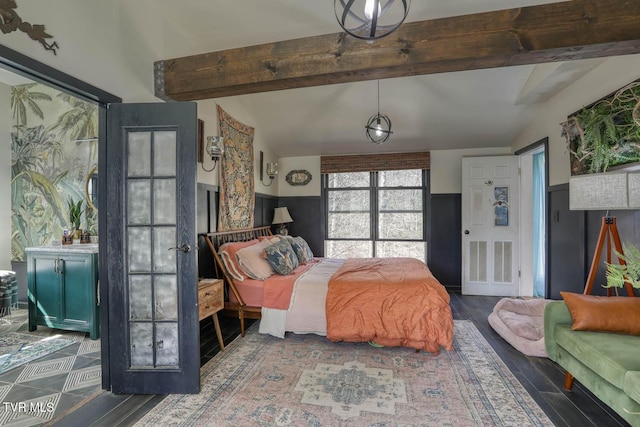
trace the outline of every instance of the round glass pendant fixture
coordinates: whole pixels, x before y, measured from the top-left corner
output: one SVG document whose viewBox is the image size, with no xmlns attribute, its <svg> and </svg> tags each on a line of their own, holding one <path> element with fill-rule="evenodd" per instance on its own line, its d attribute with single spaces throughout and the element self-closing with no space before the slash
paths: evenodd
<svg viewBox="0 0 640 427">
<path fill-rule="evenodd" d="M 410 0 L 334 0 L 334 7 L 337 20 L 342 29 L 350 35 L 359 39 L 370 41 L 384 37 L 390 34 L 394 31 L 403 23 L 407 16 L 410 5 Z"/>
<path fill-rule="evenodd" d="M 365 127 L 368 140 L 372 143 L 377 144 L 382 144 L 388 141 L 389 138 L 392 133 L 391 128 L 391 122 L 387 115 L 378 113 L 370 117 Z"/>
<path fill-rule="evenodd" d="M 365 127 L 366 129 L 366 135 L 370 143 L 381 144 L 387 142 L 390 136 L 393 132 L 391 130 L 391 121 L 388 116 L 380 113 L 380 84 L 378 79 L 377 86 L 377 113 L 370 117 Z"/>
</svg>

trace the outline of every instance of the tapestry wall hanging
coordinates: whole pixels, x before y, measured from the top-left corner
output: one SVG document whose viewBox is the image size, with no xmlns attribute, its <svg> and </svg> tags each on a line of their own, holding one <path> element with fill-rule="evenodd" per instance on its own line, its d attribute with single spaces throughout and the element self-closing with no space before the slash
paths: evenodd
<svg viewBox="0 0 640 427">
<path fill-rule="evenodd" d="M 254 129 L 237 121 L 227 113 L 219 105 L 217 107 L 220 135 L 223 139 L 224 149 L 221 165 L 219 213 L 218 220 L 218 231 L 223 231 L 253 228 L 255 199 L 254 188 L 253 153 L 253 143 Z"/>
</svg>

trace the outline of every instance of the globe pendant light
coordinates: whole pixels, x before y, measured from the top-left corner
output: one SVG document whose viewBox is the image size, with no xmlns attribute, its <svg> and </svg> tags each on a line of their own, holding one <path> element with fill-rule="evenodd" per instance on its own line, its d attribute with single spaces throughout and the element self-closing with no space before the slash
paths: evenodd
<svg viewBox="0 0 640 427">
<path fill-rule="evenodd" d="M 372 41 L 387 36 L 397 29 L 406 19 L 410 5 L 410 0 L 334 0 L 334 7 L 337 20 L 343 30 L 352 36 L 363 40 Z"/>
<path fill-rule="evenodd" d="M 365 127 L 366 129 L 366 136 L 371 143 L 380 144 L 386 143 L 393 132 L 391 130 L 391 122 L 387 115 L 380 114 L 379 89 L 379 80 L 378 83 L 378 113 L 370 117 Z"/>
</svg>

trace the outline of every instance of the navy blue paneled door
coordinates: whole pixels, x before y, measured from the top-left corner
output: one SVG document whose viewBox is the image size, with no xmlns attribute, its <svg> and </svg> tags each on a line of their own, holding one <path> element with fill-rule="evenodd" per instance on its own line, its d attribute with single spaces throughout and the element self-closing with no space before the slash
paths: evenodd
<svg viewBox="0 0 640 427">
<path fill-rule="evenodd" d="M 195 103 L 164 103 L 160 104 L 111 104 L 107 110 L 106 197 L 106 242 L 100 250 L 107 250 L 108 266 L 100 266 L 100 274 L 107 274 L 109 335 L 102 338 L 109 340 L 109 383 L 113 393 L 142 394 L 199 393 L 199 337 L 197 297 L 196 182 L 196 152 L 197 108 Z"/>
</svg>

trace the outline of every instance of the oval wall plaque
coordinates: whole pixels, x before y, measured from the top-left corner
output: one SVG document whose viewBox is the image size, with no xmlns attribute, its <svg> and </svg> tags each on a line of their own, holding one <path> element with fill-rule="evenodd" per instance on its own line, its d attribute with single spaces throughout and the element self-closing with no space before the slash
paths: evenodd
<svg viewBox="0 0 640 427">
<path fill-rule="evenodd" d="M 298 186 L 307 185 L 311 181 L 312 177 L 309 171 L 305 170 L 292 170 L 287 174 L 286 178 L 286 182 L 293 186 Z"/>
</svg>

